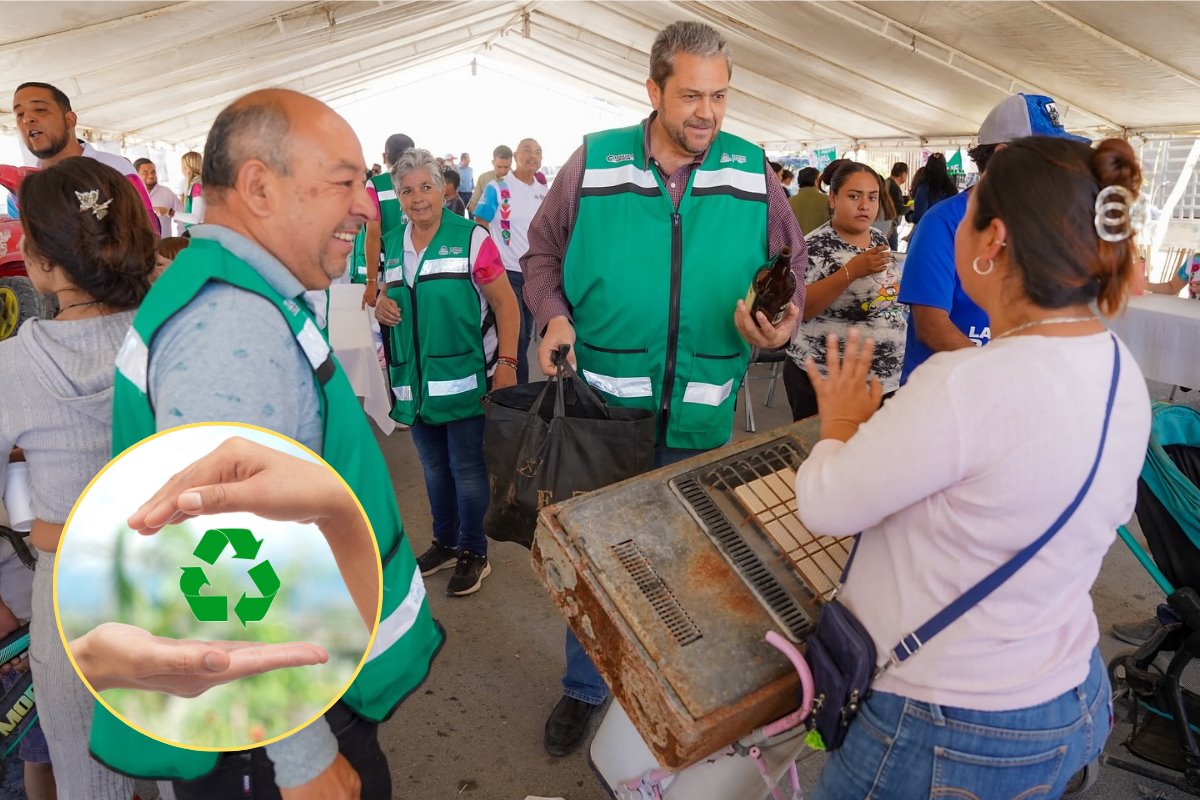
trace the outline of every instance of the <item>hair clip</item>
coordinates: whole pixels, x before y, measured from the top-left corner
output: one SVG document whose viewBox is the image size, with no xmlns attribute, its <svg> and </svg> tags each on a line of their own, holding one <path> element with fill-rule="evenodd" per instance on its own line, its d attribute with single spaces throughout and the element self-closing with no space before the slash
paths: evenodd
<svg viewBox="0 0 1200 800">
<path fill-rule="evenodd" d="M 1124 187 L 1117 185 L 1110 185 L 1102 188 L 1096 197 L 1094 223 L 1097 234 L 1103 241 L 1114 243 L 1128 239 L 1134 232 L 1131 222 L 1131 212 L 1134 201 L 1134 194 Z"/>
<path fill-rule="evenodd" d="M 80 192 L 76 191 L 75 194 L 80 203 L 79 211 L 91 211 L 97 220 L 102 220 L 108 213 L 108 208 L 112 201 L 112 198 L 102 203 L 98 203 L 99 197 L 99 190 L 92 190 L 85 192 Z"/>
</svg>

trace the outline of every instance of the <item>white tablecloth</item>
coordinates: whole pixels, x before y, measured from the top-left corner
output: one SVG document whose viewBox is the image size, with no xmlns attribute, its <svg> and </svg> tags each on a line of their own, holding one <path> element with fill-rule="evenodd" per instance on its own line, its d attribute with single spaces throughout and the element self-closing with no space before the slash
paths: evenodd
<svg viewBox="0 0 1200 800">
<path fill-rule="evenodd" d="M 331 345 L 356 394 L 364 399 L 364 409 L 386 435 L 395 430 L 395 422 L 389 417 L 390 405 L 389 390 L 381 370 L 371 328 L 370 309 L 360 309 L 363 286 L 352 284 L 335 284 L 330 287 L 328 331 Z"/>
<path fill-rule="evenodd" d="M 1121 316 L 1106 320 L 1107 325 L 1122 339 L 1134 356 L 1146 378 L 1168 384 L 1200 388 L 1200 301 L 1159 294 L 1147 294 L 1130 298 L 1127 308 Z"/>
</svg>

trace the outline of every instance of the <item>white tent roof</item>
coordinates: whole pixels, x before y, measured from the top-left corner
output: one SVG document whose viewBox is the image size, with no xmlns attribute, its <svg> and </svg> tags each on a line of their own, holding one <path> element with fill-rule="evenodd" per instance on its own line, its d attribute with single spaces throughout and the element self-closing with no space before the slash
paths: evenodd
<svg viewBox="0 0 1200 800">
<path fill-rule="evenodd" d="M 1069 129 L 1093 134 L 1200 131 L 1200 51 L 1195 46 L 1200 4 L 1185 2 L 573 2 L 152 2 L 8 2 L 0 7 L 0 125 L 13 125 L 10 103 L 14 87 L 26 79 L 55 83 L 71 97 L 83 128 L 97 135 L 198 146 L 221 107 L 253 88 L 284 85 L 334 103 L 354 96 L 375 81 L 425 72 L 480 54 L 552 77 L 617 105 L 643 110 L 650 46 L 657 31 L 676 18 L 701 19 L 725 32 L 734 47 L 734 73 L 726 128 L 756 141 L 775 146 L 821 141 L 930 142 L 970 141 L 988 110 L 1008 93 L 1023 91 L 1053 95 Z"/>
</svg>

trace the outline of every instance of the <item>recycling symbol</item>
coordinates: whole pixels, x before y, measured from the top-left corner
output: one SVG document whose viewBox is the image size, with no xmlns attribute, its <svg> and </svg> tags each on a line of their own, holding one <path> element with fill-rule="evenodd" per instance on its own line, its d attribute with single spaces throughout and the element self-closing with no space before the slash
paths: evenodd
<svg viewBox="0 0 1200 800">
<path fill-rule="evenodd" d="M 232 549 L 234 559 L 254 560 L 263 544 L 247 529 L 226 528 L 206 530 L 192 554 L 209 565 L 214 565 L 229 545 Z M 228 598 L 224 596 L 200 594 L 204 586 L 211 585 L 203 567 L 187 566 L 181 568 L 180 589 L 197 621 L 228 621 Z M 278 577 L 269 560 L 264 560 L 248 569 L 247 573 L 261 596 L 251 597 L 244 593 L 234 606 L 234 614 L 244 627 L 250 622 L 264 619 L 281 585 Z"/>
</svg>

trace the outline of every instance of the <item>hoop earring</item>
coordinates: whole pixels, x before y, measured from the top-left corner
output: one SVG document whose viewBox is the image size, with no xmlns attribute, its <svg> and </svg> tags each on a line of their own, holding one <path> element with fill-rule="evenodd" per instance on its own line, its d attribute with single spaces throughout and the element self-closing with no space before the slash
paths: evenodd
<svg viewBox="0 0 1200 800">
<path fill-rule="evenodd" d="M 986 269 L 981 269 L 979 265 L 980 257 L 976 257 L 972 262 L 972 268 L 977 275 L 984 276 L 988 275 L 993 272 L 995 265 L 994 260 L 990 258 L 987 259 L 988 265 Z"/>
</svg>

